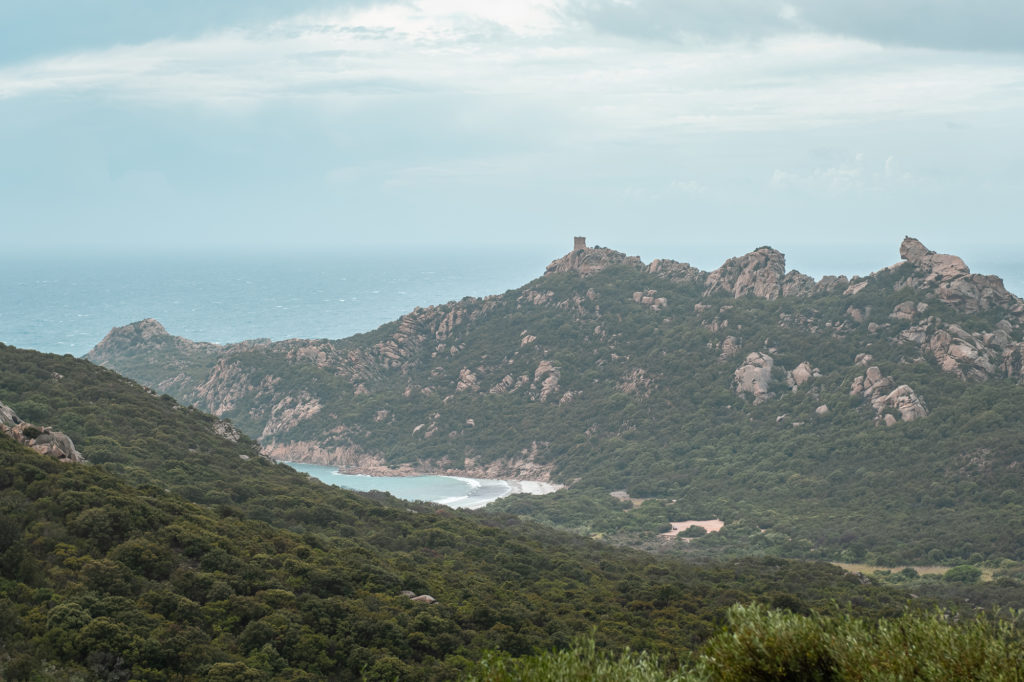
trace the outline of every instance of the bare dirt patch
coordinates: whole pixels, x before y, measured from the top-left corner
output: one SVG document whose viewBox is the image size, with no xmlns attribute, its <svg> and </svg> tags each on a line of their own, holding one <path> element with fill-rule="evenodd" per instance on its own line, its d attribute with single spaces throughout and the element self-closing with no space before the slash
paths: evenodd
<svg viewBox="0 0 1024 682">
<path fill-rule="evenodd" d="M 704 521 L 694 520 L 690 520 L 679 522 L 671 522 L 671 530 L 659 535 L 663 538 L 673 538 L 689 528 L 695 526 L 703 528 L 708 533 L 720 531 L 724 526 L 724 522 L 718 519 L 713 519 Z M 685 542 L 690 542 L 692 538 L 682 538 Z"/>
<path fill-rule="evenodd" d="M 644 503 L 649 498 L 633 498 L 624 490 L 619 490 L 608 493 L 613 497 L 621 501 L 630 502 L 634 508 L 638 507 Z"/>
</svg>

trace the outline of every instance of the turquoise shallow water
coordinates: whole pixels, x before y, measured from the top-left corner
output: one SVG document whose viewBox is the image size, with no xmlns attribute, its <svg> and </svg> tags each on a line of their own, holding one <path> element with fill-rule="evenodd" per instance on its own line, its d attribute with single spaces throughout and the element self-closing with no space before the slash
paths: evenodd
<svg viewBox="0 0 1024 682">
<path fill-rule="evenodd" d="M 385 491 L 401 499 L 434 502 L 453 507 L 478 508 L 511 492 L 511 486 L 505 481 L 445 476 L 378 477 L 363 475 L 343 474 L 334 466 L 287 462 L 289 466 L 329 484 L 364 492 L 375 490 Z"/>
</svg>

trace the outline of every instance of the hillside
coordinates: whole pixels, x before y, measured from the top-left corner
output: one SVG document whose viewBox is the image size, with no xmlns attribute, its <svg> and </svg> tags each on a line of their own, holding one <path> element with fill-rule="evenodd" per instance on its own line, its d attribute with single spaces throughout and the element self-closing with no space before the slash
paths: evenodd
<svg viewBox="0 0 1024 682">
<path fill-rule="evenodd" d="M 837 603 L 869 617 L 902 613 L 908 597 L 827 566 L 772 560 L 695 564 L 612 547 L 500 515 L 474 513 L 350 492 L 322 484 L 259 455 L 253 443 L 213 417 L 155 394 L 110 371 L 74 358 L 0 346 L 0 675 L 5 679 L 355 679 L 453 679 L 489 649 L 520 656 L 563 646 L 594 628 L 601 649 L 643 648 L 675 662 L 711 635 L 734 602 L 758 601 L 801 611 L 835 611 Z M 75 462 L 58 451 L 41 454 L 52 441 L 72 443 Z M 411 600 L 409 596 L 430 595 L 436 602 Z"/>
<path fill-rule="evenodd" d="M 337 340 L 261 341 L 219 346 L 175 338 L 152 319 L 115 329 L 87 357 L 180 400 L 230 420 L 271 457 L 340 465 L 361 472 L 452 472 L 491 477 L 547 478 L 572 485 L 567 490 L 543 498 L 506 500 L 498 507 L 575 530 L 627 542 L 712 554 L 749 553 L 899 563 L 1024 560 L 1024 530 L 1005 521 L 1022 516 L 1024 391 L 1022 387 L 1024 302 L 1006 291 L 998 277 L 972 274 L 959 257 L 934 253 L 909 237 L 900 246 L 900 263 L 865 277 L 827 277 L 818 281 L 786 268 L 783 254 L 764 246 L 709 273 L 670 260 L 648 263 L 605 248 L 579 248 L 550 264 L 544 276 L 505 294 L 419 309 L 368 334 Z M 655 539 L 673 521 L 711 518 L 724 520 L 724 529 L 684 544 Z"/>
</svg>

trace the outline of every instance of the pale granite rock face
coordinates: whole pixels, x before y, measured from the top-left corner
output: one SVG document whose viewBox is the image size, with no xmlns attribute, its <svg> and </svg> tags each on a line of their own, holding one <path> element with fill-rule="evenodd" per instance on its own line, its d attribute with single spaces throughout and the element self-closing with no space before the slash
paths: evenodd
<svg viewBox="0 0 1024 682">
<path fill-rule="evenodd" d="M 939 254 L 926 248 L 919 240 L 907 236 L 900 246 L 900 254 L 902 258 L 918 267 L 936 275 L 941 278 L 952 278 L 971 274 L 970 271 L 962 259 L 953 255 Z"/>
<path fill-rule="evenodd" d="M 78 451 L 70 438 L 64 433 L 45 427 L 37 427 L 20 419 L 12 408 L 0 402 L 0 432 L 5 434 L 17 442 L 30 448 L 41 454 L 50 456 L 62 461 L 80 463 L 85 461 L 84 456 Z"/>
<path fill-rule="evenodd" d="M 12 409 L 0 402 L 0 426 L 14 426 L 21 423 L 20 419 Z"/>
<path fill-rule="evenodd" d="M 816 368 L 812 367 L 808 362 L 804 361 L 791 371 L 787 373 L 787 384 L 795 390 L 812 379 L 820 376 L 820 371 Z"/>
<path fill-rule="evenodd" d="M 810 296 L 816 293 L 818 286 L 813 278 L 794 270 L 787 273 L 783 278 L 781 284 L 781 296 Z"/>
<path fill-rule="evenodd" d="M 687 263 L 680 263 L 673 260 L 665 259 L 654 259 L 647 267 L 648 272 L 670 280 L 676 282 L 694 282 L 698 281 L 703 282 L 707 275 L 707 273 Z"/>
<path fill-rule="evenodd" d="M 467 368 L 461 368 L 459 379 L 456 387 L 456 391 L 461 392 L 475 392 L 480 390 L 477 377 L 472 371 Z"/>
<path fill-rule="evenodd" d="M 740 350 L 740 345 L 738 339 L 734 336 L 729 335 L 725 338 L 720 345 L 721 351 L 719 358 L 724 361 L 738 354 Z"/>
<path fill-rule="evenodd" d="M 902 421 L 908 422 L 928 416 L 928 412 L 923 403 L 913 390 L 907 385 L 900 385 L 890 393 L 883 398 L 883 406 L 895 408 L 900 413 Z"/>
<path fill-rule="evenodd" d="M 734 383 L 736 392 L 740 394 L 749 394 L 753 396 L 755 405 L 764 402 L 774 396 L 769 390 L 774 360 L 769 354 L 758 352 L 751 352 L 746 358 L 744 362 L 734 373 Z"/>
<path fill-rule="evenodd" d="M 908 422 L 928 416 L 928 411 L 924 403 L 909 385 L 896 385 L 893 377 L 883 375 L 878 366 L 870 366 L 864 375 L 856 378 L 851 387 L 850 395 L 861 395 L 869 401 L 876 412 L 876 419 L 889 427 L 901 420 Z M 900 415 L 899 421 L 887 410 L 896 410 Z"/>
<path fill-rule="evenodd" d="M 750 295 L 767 299 L 776 299 L 781 295 L 782 281 L 785 276 L 785 256 L 780 252 L 769 247 L 761 247 L 756 250 L 743 256 L 727 260 L 721 267 L 709 274 L 706 280 L 704 294 L 708 295 L 721 291 L 727 292 L 738 298 L 745 295 Z"/>
<path fill-rule="evenodd" d="M 559 390 L 560 371 L 556 366 L 549 361 L 545 360 L 540 362 L 534 374 L 532 388 L 536 388 L 539 381 L 540 392 L 536 398 L 541 402 L 545 402 Z"/>
<path fill-rule="evenodd" d="M 1020 307 L 1020 300 L 1006 290 L 1000 277 L 972 274 L 962 259 L 954 255 L 939 254 L 927 248 L 918 240 L 907 236 L 900 246 L 900 257 L 914 267 L 914 274 L 901 282 L 898 286 L 909 286 L 920 289 L 933 289 L 939 299 L 964 312 L 971 313 L 996 307 Z"/>
<path fill-rule="evenodd" d="M 612 265 L 624 264 L 639 267 L 645 267 L 640 258 L 635 256 L 627 256 L 623 253 L 602 247 L 576 249 L 549 264 L 543 274 L 547 275 L 562 272 L 576 272 L 584 276 L 592 274 Z"/>
</svg>

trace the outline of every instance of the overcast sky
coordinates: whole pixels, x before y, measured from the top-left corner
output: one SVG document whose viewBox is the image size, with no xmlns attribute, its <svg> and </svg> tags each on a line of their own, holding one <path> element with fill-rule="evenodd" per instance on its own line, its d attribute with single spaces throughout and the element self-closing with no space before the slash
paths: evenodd
<svg viewBox="0 0 1024 682">
<path fill-rule="evenodd" d="M 401 242 L 503 246 L 517 243 L 564 253 L 575 234 L 646 258 L 672 257 L 710 267 L 713 260 L 769 244 L 801 259 L 824 250 L 880 265 L 896 261 L 899 240 L 911 233 L 939 251 L 1016 258 L 1024 251 L 1024 4 L 1018 0 L 793 0 L 502 0 L 418 0 L 375 2 L 188 0 L 151 4 L 133 0 L 4 0 L 0 5 L 0 229 L 6 249 L 60 245 L 146 249 L 255 247 L 324 250 Z"/>
</svg>

